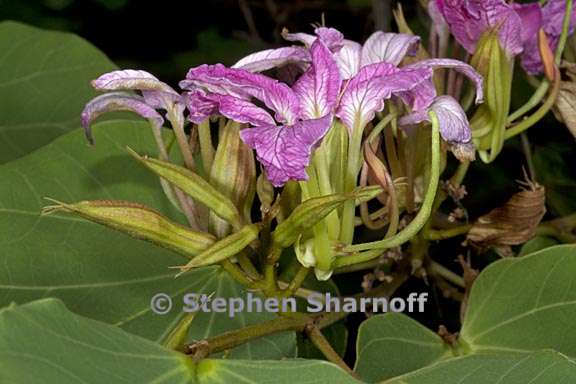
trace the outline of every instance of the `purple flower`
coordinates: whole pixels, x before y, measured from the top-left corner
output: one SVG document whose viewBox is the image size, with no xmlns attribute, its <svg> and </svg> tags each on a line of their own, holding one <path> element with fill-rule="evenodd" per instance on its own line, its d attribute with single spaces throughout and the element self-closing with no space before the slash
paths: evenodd
<svg viewBox="0 0 576 384">
<path fill-rule="evenodd" d="M 330 128 L 341 82 L 337 66 L 327 45 L 320 39 L 314 39 L 310 48 L 311 65 L 292 87 L 268 77 L 237 68 L 227 68 L 222 65 L 205 65 L 191 69 L 179 86 L 187 90 L 186 99 L 190 121 L 199 122 L 212 115 L 219 114 L 239 122 L 252 124 L 252 128 L 243 129 L 240 134 L 243 141 L 255 150 L 259 161 L 263 164 L 269 179 L 275 186 L 281 186 L 289 180 L 307 180 L 306 168 L 309 163 L 312 150 Z M 260 104 L 253 103 L 255 98 Z M 267 111 L 273 111 L 273 116 Z"/>
<path fill-rule="evenodd" d="M 511 58 L 522 53 L 522 66 L 530 74 L 539 74 L 544 70 L 538 46 L 538 32 L 541 28 L 546 35 L 551 49 L 556 50 L 561 32 L 566 4 L 565 0 L 549 0 L 543 8 L 536 2 L 524 4 L 508 4 L 503 0 L 434 0 L 433 11 L 438 10 L 443 16 L 456 40 L 470 53 L 474 53 L 479 40 L 484 33 L 493 29 L 497 30 L 500 43 Z M 576 11 L 573 7 L 569 33 L 572 33 L 576 22 Z M 437 14 L 430 15 L 437 18 Z"/>
<path fill-rule="evenodd" d="M 522 52 L 522 23 L 520 18 L 513 8 L 503 0 L 435 0 L 437 6 L 449 26 L 452 33 L 457 41 L 470 53 L 474 53 L 476 49 L 476 44 L 485 32 L 493 29 L 497 30 L 500 42 L 503 48 L 510 56 L 514 56 Z"/>
<path fill-rule="evenodd" d="M 164 121 L 163 117 L 155 110 L 161 109 L 182 114 L 183 106 L 180 95 L 168 85 L 162 82 L 148 72 L 137 70 L 118 70 L 103 75 L 92 81 L 93 88 L 100 91 L 114 91 L 95 98 L 86 105 L 81 116 L 82 125 L 89 141 L 93 144 L 90 123 L 103 113 L 115 111 L 130 111 L 138 114 L 144 118 L 149 120 L 155 129 L 160 129 Z M 134 94 L 125 91 L 139 91 L 142 96 Z"/>
<path fill-rule="evenodd" d="M 466 115 L 462 108 L 455 99 L 450 96 L 441 96 L 436 98 L 429 108 L 430 111 L 434 111 L 438 118 L 443 138 L 450 143 L 469 143 L 472 137 L 470 131 L 466 129 L 467 123 Z M 425 121 L 429 121 L 428 112 L 418 111 L 403 117 L 399 120 L 400 125 L 415 124 Z"/>
<path fill-rule="evenodd" d="M 554 51 L 557 47 L 562 30 L 563 21 L 566 5 L 565 0 L 550 0 L 541 9 L 539 3 L 527 4 L 515 4 L 514 8 L 518 13 L 522 20 L 524 29 L 522 37 L 524 42 L 524 51 L 521 57 L 521 62 L 524 69 L 530 74 L 535 75 L 543 72 L 544 68 L 538 46 L 538 31 L 541 27 L 547 37 L 548 42 L 551 50 Z M 570 24 L 569 34 L 572 33 L 576 24 L 576 7 L 573 7 Z"/>
</svg>

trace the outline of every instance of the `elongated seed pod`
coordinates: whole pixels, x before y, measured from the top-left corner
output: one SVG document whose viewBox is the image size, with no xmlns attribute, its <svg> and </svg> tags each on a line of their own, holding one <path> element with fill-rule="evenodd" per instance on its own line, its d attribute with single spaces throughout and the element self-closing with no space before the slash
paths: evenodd
<svg viewBox="0 0 576 384">
<path fill-rule="evenodd" d="M 213 244 L 216 239 L 211 235 L 206 233 L 193 231 L 179 224 L 173 222 L 154 210 L 143 205 L 122 201 L 97 200 L 93 201 L 86 201 L 70 204 L 54 201 L 56 205 L 45 207 L 42 214 L 49 214 L 60 211 L 72 213 L 91 221 L 107 226 L 136 238 L 148 241 L 164 248 L 172 250 L 189 258 L 196 256 Z"/>
<path fill-rule="evenodd" d="M 217 215 L 230 223 L 237 228 L 241 226 L 241 221 L 239 213 L 233 202 L 200 176 L 189 170 L 183 167 L 160 160 L 140 156 L 129 148 L 130 153 L 152 171 L 161 177 L 177 187 L 185 193 L 206 206 Z"/>
<path fill-rule="evenodd" d="M 295 243 L 299 236 L 304 232 L 312 227 L 331 212 L 346 201 L 353 199 L 359 202 L 367 201 L 375 197 L 382 192 L 381 187 L 370 187 L 358 188 L 351 193 L 345 194 L 335 194 L 309 199 L 297 206 L 288 218 L 277 226 L 272 235 L 274 244 L 279 247 L 286 248 Z"/>
<path fill-rule="evenodd" d="M 196 267 L 214 264 L 227 259 L 237 254 L 245 248 L 252 242 L 257 239 L 262 226 L 261 224 L 251 224 L 243 227 L 238 231 L 216 242 L 192 259 L 189 263 L 179 268 L 184 272 Z"/>
</svg>

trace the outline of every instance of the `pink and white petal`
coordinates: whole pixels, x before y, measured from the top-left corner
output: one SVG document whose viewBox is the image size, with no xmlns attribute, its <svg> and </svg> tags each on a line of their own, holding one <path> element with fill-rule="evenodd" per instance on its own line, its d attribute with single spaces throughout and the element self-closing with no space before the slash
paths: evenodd
<svg viewBox="0 0 576 384">
<path fill-rule="evenodd" d="M 123 111 L 133 112 L 150 121 L 155 127 L 160 128 L 164 121 L 163 117 L 153 108 L 147 104 L 141 97 L 122 92 L 112 92 L 96 97 L 87 103 L 81 115 L 81 123 L 89 142 L 93 144 L 93 139 L 91 129 L 91 123 L 101 115 L 108 112 Z"/>
<path fill-rule="evenodd" d="M 375 32 L 367 39 L 362 48 L 360 66 L 383 62 L 399 65 L 400 63 L 407 54 L 414 55 L 420 40 L 418 36 L 396 33 L 387 33 L 380 31 Z"/>
<path fill-rule="evenodd" d="M 346 80 L 351 78 L 359 72 L 360 66 L 360 62 L 362 46 L 358 43 L 354 41 L 348 40 L 344 40 L 342 48 L 336 53 L 334 55 L 336 62 L 340 71 L 340 74 L 343 80 Z"/>
<path fill-rule="evenodd" d="M 344 40 L 344 36 L 341 32 L 334 28 L 326 27 L 319 27 L 315 29 L 315 33 L 319 40 L 323 42 L 332 52 L 336 52 L 342 48 Z"/>
<path fill-rule="evenodd" d="M 233 65 L 232 68 L 244 69 L 251 72 L 260 72 L 294 63 L 299 64 L 310 62 L 310 56 L 307 50 L 302 47 L 283 47 L 276 49 L 270 49 L 257 52 L 249 55 L 243 58 Z"/>
<path fill-rule="evenodd" d="M 409 91 L 399 93 L 398 96 L 409 106 L 412 111 L 423 111 L 427 109 L 437 96 L 436 88 L 432 80 L 431 79 L 423 82 Z"/>
<path fill-rule="evenodd" d="M 312 60 L 311 66 L 298 80 L 292 88 L 300 99 L 301 117 L 305 119 L 316 119 L 333 113 L 341 86 L 341 79 L 338 67 L 331 53 L 321 40 L 316 40 L 312 45 L 310 52 Z"/>
<path fill-rule="evenodd" d="M 475 51 L 477 42 L 485 32 L 493 28 L 498 28 L 498 34 L 500 42 L 502 46 L 510 56 L 514 56 L 522 52 L 523 48 L 522 43 L 522 28 L 520 18 L 511 6 L 503 0 L 436 0 L 439 8 L 443 13 L 444 18 L 449 26 L 452 33 L 457 41 L 472 55 Z"/>
<path fill-rule="evenodd" d="M 428 13 L 432 21 L 432 27 L 438 36 L 441 40 L 448 38 L 449 32 L 448 26 L 445 19 L 444 20 L 443 11 L 440 7 L 443 7 L 443 2 L 441 5 L 439 1 L 432 0 L 428 2 Z"/>
<path fill-rule="evenodd" d="M 315 29 L 315 35 L 304 33 L 289 33 L 287 29 L 282 30 L 282 35 L 285 40 L 295 42 L 299 42 L 303 44 L 309 49 L 317 38 L 324 42 L 325 45 L 333 52 L 338 51 L 342 46 L 344 38 L 342 33 L 333 28 L 323 27 L 319 27 Z"/>
<path fill-rule="evenodd" d="M 440 96 L 434 100 L 429 109 L 435 112 L 439 122 L 439 127 L 442 138 L 446 141 L 452 144 L 465 144 L 471 142 L 471 129 L 468 120 L 464 111 L 458 102 L 450 96 Z M 411 125 L 426 121 L 430 121 L 427 111 L 418 111 L 403 117 L 399 121 L 399 125 Z"/>
<path fill-rule="evenodd" d="M 332 121 L 331 115 L 319 119 L 299 121 L 292 126 L 279 126 L 271 125 L 245 129 L 240 132 L 241 139 L 249 146 L 256 150 L 257 157 L 264 167 L 268 178 L 274 186 L 279 187 L 283 185 L 289 180 L 307 180 L 306 168 L 310 162 L 311 153 L 315 145 L 319 142 L 329 129 Z"/>
<path fill-rule="evenodd" d="M 533 39 L 537 38 L 538 31 L 542 26 L 542 10 L 538 2 L 534 3 L 522 4 L 517 3 L 511 4 L 513 8 L 519 16 L 521 20 L 522 24 L 522 40 L 524 44 Z"/>
<path fill-rule="evenodd" d="M 202 91 L 191 91 L 186 94 L 186 102 L 189 113 L 188 119 L 195 123 L 200 123 L 208 117 L 219 114 L 240 123 L 248 123 L 257 126 L 276 124 L 268 112 L 248 101 L 227 95 L 211 94 L 207 94 Z"/>
<path fill-rule="evenodd" d="M 556 50 L 561 32 L 566 5 L 564 0 L 550 0 L 542 9 L 542 21 L 541 26 L 547 36 L 550 47 L 552 51 Z M 525 48 L 522 57 L 522 66 L 528 74 L 535 75 L 542 73 L 544 69 L 538 46 L 538 37 L 536 33 L 534 36 L 525 42 Z M 576 4 L 574 4 L 571 19 L 569 33 L 572 33 L 576 24 Z M 527 19 L 523 18 L 523 21 Z"/>
<path fill-rule="evenodd" d="M 248 100 L 253 97 L 261 101 L 269 108 L 273 110 L 278 121 L 290 124 L 295 122 L 300 112 L 298 98 L 289 86 L 271 78 L 260 74 L 252 73 L 243 69 L 228 68 L 221 64 L 214 65 L 203 65 L 190 69 L 185 80 L 180 82 L 180 87 L 187 90 L 202 89 L 209 93 L 214 93 L 232 96 L 241 99 Z"/>
<path fill-rule="evenodd" d="M 105 91 L 129 90 L 148 91 L 159 91 L 178 95 L 178 93 L 165 83 L 159 80 L 151 74 L 145 71 L 128 69 L 126 70 L 118 70 L 104 74 L 91 82 L 91 83 L 96 90 Z"/>
<path fill-rule="evenodd" d="M 452 59 L 429 59 L 427 60 L 423 60 L 406 66 L 403 68 L 424 68 L 428 67 L 433 69 L 438 68 L 446 68 L 453 69 L 463 74 L 473 82 L 476 88 L 476 103 L 483 103 L 483 77 L 471 66 L 461 61 Z"/>
<path fill-rule="evenodd" d="M 373 119 L 376 112 L 381 111 L 384 107 L 384 101 L 395 94 L 411 90 L 431 78 L 432 72 L 431 68 L 399 69 L 388 63 L 380 63 L 366 66 L 360 69 L 357 75 L 349 81 L 341 98 L 336 114 L 351 132 L 355 129 L 363 129 L 368 122 Z"/>
</svg>

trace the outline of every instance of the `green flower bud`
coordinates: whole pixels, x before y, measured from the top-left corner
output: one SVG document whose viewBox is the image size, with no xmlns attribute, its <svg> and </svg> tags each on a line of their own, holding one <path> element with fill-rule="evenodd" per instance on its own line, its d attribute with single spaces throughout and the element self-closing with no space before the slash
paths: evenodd
<svg viewBox="0 0 576 384">
<path fill-rule="evenodd" d="M 216 239 L 208 233 L 196 232 L 171 221 L 152 209 L 143 205 L 121 201 L 109 201 L 105 200 L 85 201 L 73 204 L 62 203 L 54 200 L 57 205 L 45 207 L 42 214 L 49 214 L 60 211 L 72 213 L 94 222 L 110 227 L 138 239 L 145 240 L 174 251 L 190 258 L 199 254 L 213 244 Z"/>
<path fill-rule="evenodd" d="M 251 222 L 250 213 L 256 190 L 256 169 L 252 150 L 241 141 L 239 133 L 240 124 L 232 121 L 220 129 L 219 142 L 210 172 L 210 184 L 217 188 L 221 193 L 234 203 L 241 215 L 243 222 L 247 223 Z M 210 214 L 209 227 L 212 233 L 221 238 L 229 234 L 231 230 L 230 225 L 214 214 Z"/>
<path fill-rule="evenodd" d="M 130 153 L 152 171 L 162 178 L 175 186 L 194 199 L 200 202 L 210 209 L 217 215 L 237 227 L 241 227 L 241 221 L 239 213 L 232 201 L 201 177 L 188 169 L 180 166 L 163 161 L 146 157 L 142 157 L 133 151 L 129 149 Z"/>
<path fill-rule="evenodd" d="M 372 199 L 382 192 L 381 187 L 367 187 L 363 188 L 359 188 L 348 194 L 336 194 L 308 199 L 295 208 L 291 215 L 284 221 L 278 225 L 272 235 L 273 241 L 275 245 L 282 248 L 286 248 L 295 243 L 300 235 L 313 227 L 313 226 L 346 201 L 354 199 L 358 203 Z"/>
<path fill-rule="evenodd" d="M 227 259 L 237 254 L 258 238 L 259 233 L 262 228 L 262 224 L 251 224 L 243 227 L 238 231 L 216 242 L 192 259 L 189 263 L 184 266 L 180 267 L 181 271 L 185 272 L 193 268 L 214 264 Z"/>
<path fill-rule="evenodd" d="M 480 106 L 471 120 L 474 142 L 479 151 L 480 158 L 487 163 L 492 162 L 502 150 L 505 138 L 506 123 L 510 107 L 511 91 L 513 72 L 513 57 L 508 57 L 501 45 L 496 31 L 490 31 L 483 36 L 471 61 L 472 65 L 484 76 L 484 88 L 485 102 Z"/>
</svg>

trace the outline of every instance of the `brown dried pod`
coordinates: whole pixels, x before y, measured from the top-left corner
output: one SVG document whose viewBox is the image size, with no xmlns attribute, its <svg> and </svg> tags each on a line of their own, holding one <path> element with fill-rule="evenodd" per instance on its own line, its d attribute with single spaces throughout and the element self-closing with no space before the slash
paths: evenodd
<svg viewBox="0 0 576 384">
<path fill-rule="evenodd" d="M 536 228 L 546 212 L 545 205 L 545 191 L 544 187 L 534 182 L 526 182 L 527 189 L 521 191 L 515 194 L 502 206 L 495 209 L 477 219 L 470 230 L 467 236 L 467 241 L 474 246 L 481 248 L 490 248 L 522 244 L 532 238 L 535 234 Z"/>
<path fill-rule="evenodd" d="M 560 118 L 568 128 L 572 135 L 576 138 L 576 82 L 561 82 L 559 93 L 555 105 L 555 111 Z"/>
</svg>

